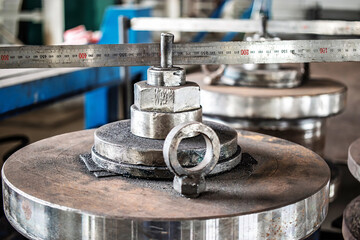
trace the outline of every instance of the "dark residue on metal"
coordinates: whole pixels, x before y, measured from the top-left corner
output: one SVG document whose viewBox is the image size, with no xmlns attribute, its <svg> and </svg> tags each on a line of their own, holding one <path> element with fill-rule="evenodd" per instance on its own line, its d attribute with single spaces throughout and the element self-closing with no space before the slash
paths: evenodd
<svg viewBox="0 0 360 240">
<path fill-rule="evenodd" d="M 102 127 L 102 131 L 97 131 L 98 137 L 110 143 L 121 145 L 124 144 L 128 146 L 128 148 L 149 149 L 162 149 L 163 144 L 164 140 L 160 140 L 152 139 L 152 141 L 144 141 L 144 138 L 133 135 L 130 130 L 130 122 L 124 121 L 113 124 L 106 125 Z M 210 122 L 203 122 L 212 128 L 216 125 L 215 131 L 222 143 L 224 143 L 232 140 L 235 135 L 236 137 L 236 131 L 228 127 L 218 124 Z M 205 148 L 205 140 L 200 136 L 195 137 L 191 138 L 182 141 L 179 147 L 179 150 L 186 149 L 190 147 L 194 149 L 199 149 Z"/>
<path fill-rule="evenodd" d="M 257 165 L 258 163 L 258 161 L 252 156 L 248 153 L 243 153 L 242 155 L 242 159 L 240 164 L 243 166 L 250 166 Z"/>
<path fill-rule="evenodd" d="M 343 228 L 347 230 L 345 236 L 344 234 L 345 239 L 360 239 L 360 196 L 359 196 L 350 203 L 346 208 L 344 212 L 344 224 Z"/>
</svg>

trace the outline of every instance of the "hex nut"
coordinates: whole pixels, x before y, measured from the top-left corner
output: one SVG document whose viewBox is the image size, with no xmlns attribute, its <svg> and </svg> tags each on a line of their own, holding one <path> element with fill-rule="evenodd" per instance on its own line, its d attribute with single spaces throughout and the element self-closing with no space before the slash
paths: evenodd
<svg viewBox="0 0 360 240">
<path fill-rule="evenodd" d="M 157 86 L 152 86 L 147 84 L 146 81 L 142 81 L 135 84 L 134 94 L 135 96 L 135 106 L 141 111 L 169 112 L 179 112 L 192 110 L 200 108 L 200 88 L 197 84 L 192 82 L 188 82 L 184 85 L 175 87 Z"/>
<path fill-rule="evenodd" d="M 194 198 L 198 197 L 200 194 L 206 190 L 206 184 L 204 176 L 200 175 L 201 176 L 198 175 L 178 176 L 175 175 L 173 182 L 173 187 L 174 189 L 185 197 Z"/>
</svg>

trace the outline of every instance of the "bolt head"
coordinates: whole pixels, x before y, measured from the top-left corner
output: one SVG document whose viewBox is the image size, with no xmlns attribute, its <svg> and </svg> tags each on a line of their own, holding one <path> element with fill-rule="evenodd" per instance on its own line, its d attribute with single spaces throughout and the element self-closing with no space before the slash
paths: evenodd
<svg viewBox="0 0 360 240">
<path fill-rule="evenodd" d="M 195 198 L 199 196 L 200 194 L 206 190 L 206 185 L 205 178 L 202 176 L 184 176 L 178 177 L 180 176 L 175 176 L 173 182 L 173 188 L 178 192 L 186 197 L 191 198 Z"/>
</svg>

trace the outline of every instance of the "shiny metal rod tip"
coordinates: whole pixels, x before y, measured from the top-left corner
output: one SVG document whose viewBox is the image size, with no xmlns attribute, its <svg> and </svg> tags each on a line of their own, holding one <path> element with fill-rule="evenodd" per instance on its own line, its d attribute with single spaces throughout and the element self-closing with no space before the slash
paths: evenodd
<svg viewBox="0 0 360 240">
<path fill-rule="evenodd" d="M 170 33 L 161 33 L 161 40 L 160 44 L 161 52 L 161 67 L 164 68 L 171 68 L 172 66 L 172 47 L 174 40 L 174 35 Z"/>
</svg>

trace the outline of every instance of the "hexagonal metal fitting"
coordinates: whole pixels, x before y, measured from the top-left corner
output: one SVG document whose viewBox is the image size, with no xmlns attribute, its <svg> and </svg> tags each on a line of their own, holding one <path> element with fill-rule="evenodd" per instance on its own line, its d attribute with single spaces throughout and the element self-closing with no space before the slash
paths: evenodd
<svg viewBox="0 0 360 240">
<path fill-rule="evenodd" d="M 192 110 L 200 108 L 200 87 L 196 83 L 190 82 L 186 82 L 186 84 L 178 87 L 152 86 L 147 84 L 146 81 L 142 81 L 135 84 L 134 94 L 135 96 L 135 106 L 141 111 L 169 112 L 179 112 Z"/>
<path fill-rule="evenodd" d="M 173 182 L 173 188 L 178 192 L 184 196 L 189 198 L 193 198 L 198 197 L 201 193 L 205 191 L 206 187 L 206 182 L 204 176 L 200 175 L 189 175 L 187 176 L 175 176 Z"/>
</svg>

